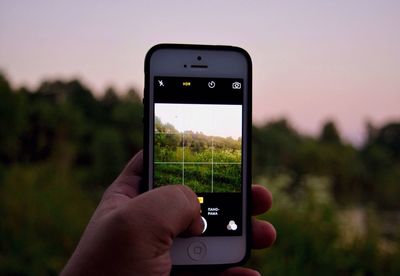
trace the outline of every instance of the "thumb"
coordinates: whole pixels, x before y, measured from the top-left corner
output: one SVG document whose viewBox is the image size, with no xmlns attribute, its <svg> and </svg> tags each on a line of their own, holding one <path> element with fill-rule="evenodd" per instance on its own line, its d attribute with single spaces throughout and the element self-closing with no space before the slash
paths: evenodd
<svg viewBox="0 0 400 276">
<path fill-rule="evenodd" d="M 124 209 L 125 215 L 130 218 L 130 225 L 134 227 L 135 234 L 140 234 L 140 240 L 148 245 L 153 242 L 154 246 L 162 245 L 166 245 L 166 250 L 168 250 L 172 244 L 173 239 L 180 234 L 195 235 L 200 235 L 203 229 L 203 225 L 200 214 L 200 205 L 196 195 L 189 187 L 182 185 L 168 185 L 149 191 L 138 196 L 129 202 Z"/>
<path fill-rule="evenodd" d="M 105 192 L 103 198 L 108 198 L 116 195 L 121 196 L 125 199 L 133 198 L 138 195 L 143 187 L 139 187 L 142 185 L 143 163 L 143 151 L 141 150 L 130 160 L 121 173 L 115 180 L 108 188 Z"/>
</svg>

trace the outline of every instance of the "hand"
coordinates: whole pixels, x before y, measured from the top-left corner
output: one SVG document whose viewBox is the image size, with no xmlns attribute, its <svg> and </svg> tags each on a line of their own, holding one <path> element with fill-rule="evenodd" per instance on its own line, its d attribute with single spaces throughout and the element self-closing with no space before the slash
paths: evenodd
<svg viewBox="0 0 400 276">
<path fill-rule="evenodd" d="M 200 215 L 200 205 L 194 192 L 186 186 L 180 185 L 173 185 L 161 187 L 141 194 L 139 192 L 142 179 L 142 171 L 143 165 L 142 152 L 138 152 L 130 161 L 119 176 L 105 192 L 100 203 L 88 224 L 78 245 L 63 271 L 61 275 L 169 275 L 171 271 L 171 260 L 169 251 L 174 238 L 179 235 L 201 235 L 203 226 Z M 275 229 L 270 223 L 252 218 L 252 242 L 253 248 L 264 248 L 269 246 L 274 242 L 276 235 Z M 252 189 L 253 205 L 253 215 L 257 215 L 265 212 L 271 207 L 272 201 L 271 193 L 263 186 L 253 185 Z M 237 267 L 220 273 L 224 275 L 259 275 L 256 271 L 250 269 Z"/>
</svg>

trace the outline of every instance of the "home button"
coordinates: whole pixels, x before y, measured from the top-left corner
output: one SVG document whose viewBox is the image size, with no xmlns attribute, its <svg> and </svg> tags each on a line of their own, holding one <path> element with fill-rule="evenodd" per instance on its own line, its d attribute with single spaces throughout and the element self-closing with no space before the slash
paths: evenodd
<svg viewBox="0 0 400 276">
<path fill-rule="evenodd" d="M 207 248 L 205 244 L 201 242 L 194 242 L 190 244 L 187 249 L 188 253 L 188 256 L 193 260 L 197 261 L 201 260 L 205 257 L 207 252 Z"/>
</svg>

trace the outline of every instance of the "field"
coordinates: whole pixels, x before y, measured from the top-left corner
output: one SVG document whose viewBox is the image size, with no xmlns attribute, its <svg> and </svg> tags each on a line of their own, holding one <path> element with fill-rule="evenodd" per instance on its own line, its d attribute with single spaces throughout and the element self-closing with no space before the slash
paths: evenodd
<svg viewBox="0 0 400 276">
<path fill-rule="evenodd" d="M 191 131 L 179 132 L 170 124 L 164 126 L 159 119 L 156 124 L 154 156 L 155 157 L 154 178 L 155 187 L 170 184 L 182 184 L 190 186 L 196 192 L 240 192 L 241 186 L 241 140 L 228 137 L 222 137 L 208 136 L 202 133 L 196 133 Z"/>
<path fill-rule="evenodd" d="M 129 94 L 123 97 L 109 93 L 103 98 L 96 96 L 78 81 L 51 80 L 44 82 L 35 89 L 19 88 L 12 84 L 0 73 L 0 129 L 8 130 L 1 133 L 0 154 L 0 275 L 58 275 L 70 257 L 105 190 L 114 180 L 135 152 L 142 148 L 143 123 L 143 106 L 139 94 Z M 271 249 L 254 251 L 246 266 L 257 270 L 263 275 L 372 275 L 400 275 L 400 120 L 365 126 L 366 140 L 356 147 L 346 142 L 333 122 L 325 122 L 318 136 L 305 135 L 291 125 L 289 121 L 282 119 L 253 127 L 253 180 L 271 190 L 274 198 L 273 208 L 260 218 L 273 223 L 279 235 Z M 214 160 L 222 159 L 240 161 L 240 141 L 233 139 L 224 140 L 233 144 L 226 149 L 229 154 L 219 155 L 218 137 L 238 137 L 233 135 L 217 135 L 213 133 Z M 181 161 L 182 152 L 181 137 L 161 135 L 177 142 L 169 147 L 158 147 L 156 159 L 171 158 Z M 198 135 L 196 145 L 190 145 L 190 136 L 185 141 L 185 159 L 210 155 L 210 146 Z M 182 181 L 175 175 L 163 174 L 163 177 L 175 177 L 159 183 Z"/>
</svg>

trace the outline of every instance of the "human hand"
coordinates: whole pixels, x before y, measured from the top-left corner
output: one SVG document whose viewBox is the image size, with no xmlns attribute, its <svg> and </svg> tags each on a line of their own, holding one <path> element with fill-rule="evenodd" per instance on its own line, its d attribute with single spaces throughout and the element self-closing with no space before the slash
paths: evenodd
<svg viewBox="0 0 400 276">
<path fill-rule="evenodd" d="M 121 173 L 105 192 L 102 199 L 87 226 L 76 249 L 62 272 L 63 276 L 72 275 L 169 275 L 171 271 L 170 249 L 174 238 L 179 235 L 200 235 L 203 227 L 200 215 L 200 206 L 195 193 L 188 186 L 178 185 L 172 185 L 161 187 L 139 195 L 140 187 L 142 182 L 143 160 L 142 151 L 134 156 Z M 274 242 L 276 235 L 275 229 L 270 223 L 252 218 L 252 248 L 264 248 L 269 246 Z M 271 207 L 272 201 L 271 193 L 261 185 L 253 185 L 252 190 L 253 207 L 252 211 L 254 216 L 265 212 Z M 247 268 L 235 267 L 218 273 L 224 275 L 259 275 L 256 271 Z"/>
</svg>

